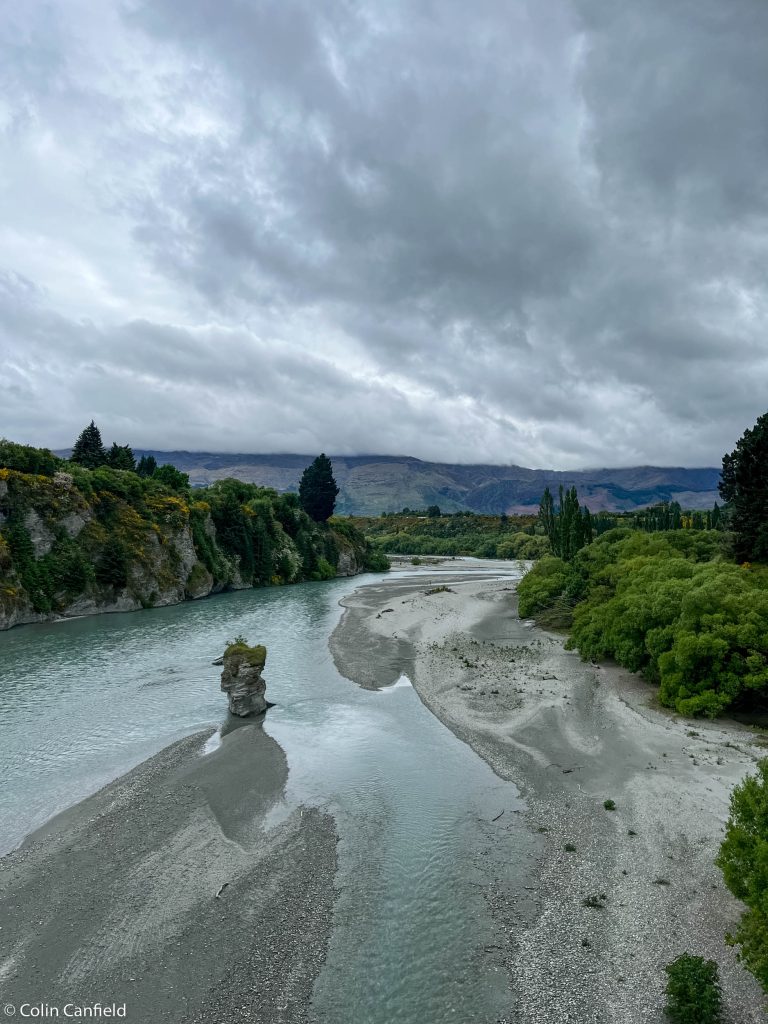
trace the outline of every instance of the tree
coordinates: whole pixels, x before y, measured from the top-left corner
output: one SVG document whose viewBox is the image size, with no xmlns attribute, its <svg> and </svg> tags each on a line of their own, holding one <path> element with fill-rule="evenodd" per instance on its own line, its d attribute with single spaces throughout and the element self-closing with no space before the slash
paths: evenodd
<svg viewBox="0 0 768 1024">
<path fill-rule="evenodd" d="M 759 417 L 754 427 L 745 431 L 733 451 L 723 456 L 721 479 L 719 486 L 720 495 L 728 505 L 730 526 L 734 534 L 734 547 L 737 558 L 742 561 L 768 561 L 768 412 Z"/>
<path fill-rule="evenodd" d="M 157 463 L 155 457 L 152 455 L 142 455 L 139 461 L 136 469 L 137 475 L 144 478 L 153 476 L 154 473 L 157 468 Z"/>
<path fill-rule="evenodd" d="M 106 463 L 107 458 L 99 430 L 93 420 L 80 434 L 73 447 L 71 461 L 89 469 L 93 469 Z"/>
<path fill-rule="evenodd" d="M 555 508 L 554 501 L 549 488 L 545 488 L 540 504 L 539 519 L 549 542 L 552 553 L 566 561 L 571 561 L 578 550 L 593 539 L 593 527 L 591 514 L 586 508 L 581 509 L 578 500 L 576 488 L 573 487 L 566 491 L 561 486 L 559 490 L 559 507 Z"/>
<path fill-rule="evenodd" d="M 107 455 L 106 462 L 110 467 L 115 469 L 134 472 L 136 469 L 136 465 L 132 450 L 129 445 L 119 446 L 114 441 Z"/>
<path fill-rule="evenodd" d="M 726 826 L 726 834 L 716 861 L 731 892 L 747 905 L 748 910 L 742 917 L 733 940 L 741 945 L 741 959 L 760 981 L 764 988 L 768 991 L 768 758 L 758 762 L 757 776 L 748 776 L 734 790 L 731 797 L 730 816 Z"/>
<path fill-rule="evenodd" d="M 339 489 L 333 476 L 331 460 L 324 454 L 320 454 L 303 472 L 299 487 L 299 497 L 303 510 L 316 522 L 325 522 L 333 513 Z"/>
<path fill-rule="evenodd" d="M 426 511 L 427 511 L 427 516 L 431 518 L 440 518 L 441 514 L 440 507 L 435 504 L 429 506 Z"/>
<path fill-rule="evenodd" d="M 152 474 L 153 478 L 164 484 L 172 490 L 186 490 L 189 486 L 189 475 L 183 473 L 170 464 L 165 464 L 156 468 Z"/>
<path fill-rule="evenodd" d="M 540 503 L 539 516 L 545 535 L 549 542 L 552 553 L 558 555 L 558 543 L 556 527 L 556 520 L 554 508 L 554 502 L 549 487 L 546 487 Z"/>
</svg>

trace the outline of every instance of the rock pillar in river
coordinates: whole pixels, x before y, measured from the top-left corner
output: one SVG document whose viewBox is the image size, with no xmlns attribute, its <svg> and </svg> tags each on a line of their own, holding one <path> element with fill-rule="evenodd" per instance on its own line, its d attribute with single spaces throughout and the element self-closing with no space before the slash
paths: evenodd
<svg viewBox="0 0 768 1024">
<path fill-rule="evenodd" d="M 220 689 L 228 695 L 229 709 L 232 714 L 243 717 L 264 712 L 269 705 L 264 696 L 266 684 L 261 675 L 266 659 L 266 648 L 261 645 L 251 647 L 243 642 L 237 642 L 228 646 L 224 655 Z"/>
</svg>

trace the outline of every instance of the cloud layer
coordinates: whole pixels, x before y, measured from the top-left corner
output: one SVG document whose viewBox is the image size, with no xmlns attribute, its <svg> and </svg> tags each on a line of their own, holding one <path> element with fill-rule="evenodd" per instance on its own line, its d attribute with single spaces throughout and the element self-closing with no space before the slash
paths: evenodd
<svg viewBox="0 0 768 1024">
<path fill-rule="evenodd" d="M 762 0 L 615 5 L 596 0 L 498 2 L 302 0 L 150 0 L 143 2 L 34 0 L 2 15 L 0 34 L 0 433 L 34 443 L 65 445 L 93 415 L 107 438 L 142 446 L 264 451 L 399 452 L 444 461 L 507 462 L 561 468 L 644 463 L 713 465 L 765 408 L 768 379 L 768 234 L 767 9 Z"/>
</svg>

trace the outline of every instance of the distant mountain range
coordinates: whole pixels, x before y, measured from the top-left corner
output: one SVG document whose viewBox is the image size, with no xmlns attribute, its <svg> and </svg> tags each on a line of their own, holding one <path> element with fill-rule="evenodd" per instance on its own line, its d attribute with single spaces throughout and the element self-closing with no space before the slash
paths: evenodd
<svg viewBox="0 0 768 1024">
<path fill-rule="evenodd" d="M 716 468 L 679 468 L 641 467 L 571 471 L 534 470 L 516 466 L 441 464 L 404 456 L 331 456 L 340 492 L 336 510 L 342 514 L 378 514 L 384 511 L 398 511 L 406 507 L 419 510 L 435 503 L 444 511 L 468 510 L 493 514 L 535 511 L 546 485 L 555 493 L 560 485 L 577 487 L 581 501 L 593 511 L 631 510 L 665 500 L 677 500 L 685 509 L 708 508 L 718 499 L 717 486 L 721 471 Z M 135 455 L 153 454 L 159 463 L 169 462 L 189 475 L 192 485 L 202 486 L 227 476 L 285 491 L 297 489 L 301 474 L 313 455 L 228 454 L 176 451 L 137 450 Z"/>
</svg>

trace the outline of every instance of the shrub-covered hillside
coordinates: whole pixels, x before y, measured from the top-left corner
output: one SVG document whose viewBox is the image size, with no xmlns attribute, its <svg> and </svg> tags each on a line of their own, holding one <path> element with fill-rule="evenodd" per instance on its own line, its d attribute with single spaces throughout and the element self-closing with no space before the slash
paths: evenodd
<svg viewBox="0 0 768 1024">
<path fill-rule="evenodd" d="M 92 469 L 57 458 L 48 451 L 1 441 L 0 446 L 0 628 L 62 614 L 68 615 L 169 604 L 223 590 L 349 575 L 367 568 L 387 567 L 346 519 L 317 523 L 302 510 L 297 494 L 284 494 L 235 480 L 223 480 L 206 489 L 190 491 L 186 476 L 166 466 L 145 475 L 103 464 Z"/>
</svg>

